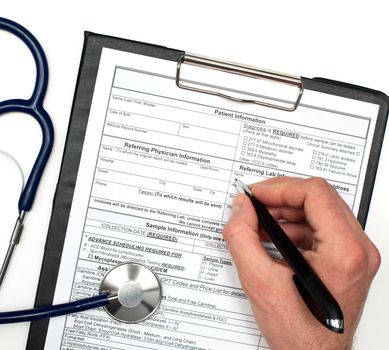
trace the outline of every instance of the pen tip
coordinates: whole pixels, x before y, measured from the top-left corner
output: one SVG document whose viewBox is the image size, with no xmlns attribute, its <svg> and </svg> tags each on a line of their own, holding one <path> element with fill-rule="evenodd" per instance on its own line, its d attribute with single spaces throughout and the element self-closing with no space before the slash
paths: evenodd
<svg viewBox="0 0 389 350">
<path fill-rule="evenodd" d="M 248 186 L 241 181 L 239 179 L 235 178 L 235 184 L 237 189 L 239 193 L 244 193 L 250 196 L 252 195 L 251 191 Z"/>
</svg>

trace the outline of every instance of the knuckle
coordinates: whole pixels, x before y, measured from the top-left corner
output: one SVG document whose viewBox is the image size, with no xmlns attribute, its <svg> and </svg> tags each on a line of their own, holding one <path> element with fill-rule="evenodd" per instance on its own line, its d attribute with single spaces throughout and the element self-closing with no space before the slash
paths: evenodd
<svg viewBox="0 0 389 350">
<path fill-rule="evenodd" d="M 365 249 L 360 246 L 356 244 L 356 245 L 349 247 L 347 256 L 343 262 L 343 269 L 344 273 L 348 276 L 355 276 L 361 274 L 365 274 L 368 266 L 368 255 Z"/>
<path fill-rule="evenodd" d="M 322 189 L 327 190 L 331 189 L 331 186 L 324 178 L 320 177 L 313 177 L 307 180 L 308 181 L 313 185 L 311 186 Z"/>
<path fill-rule="evenodd" d="M 381 256 L 379 251 L 374 244 L 371 244 L 371 246 L 369 250 L 369 256 L 370 264 L 373 276 L 376 274 L 381 264 Z"/>
</svg>

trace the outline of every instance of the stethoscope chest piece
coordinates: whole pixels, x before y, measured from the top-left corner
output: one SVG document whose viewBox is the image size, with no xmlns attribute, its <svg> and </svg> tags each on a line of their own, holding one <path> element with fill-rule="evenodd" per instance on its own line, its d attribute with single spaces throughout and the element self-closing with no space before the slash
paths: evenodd
<svg viewBox="0 0 389 350">
<path fill-rule="evenodd" d="M 100 293 L 107 293 L 114 296 L 104 308 L 109 315 L 120 322 L 131 323 L 137 323 L 143 321 L 152 315 L 156 310 L 160 304 L 162 296 L 162 291 L 160 282 L 155 273 L 145 266 L 137 263 L 123 263 L 109 270 L 102 280 L 100 286 Z"/>
</svg>

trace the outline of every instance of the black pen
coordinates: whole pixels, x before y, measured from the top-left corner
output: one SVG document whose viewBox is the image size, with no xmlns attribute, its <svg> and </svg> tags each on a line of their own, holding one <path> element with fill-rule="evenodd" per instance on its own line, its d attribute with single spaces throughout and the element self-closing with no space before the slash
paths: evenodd
<svg viewBox="0 0 389 350">
<path fill-rule="evenodd" d="M 300 294 L 307 306 L 315 317 L 325 326 L 332 331 L 339 333 L 343 333 L 344 329 L 344 321 L 342 311 L 337 302 L 312 268 L 304 258 L 300 251 L 299 251 L 267 209 L 259 200 L 254 197 L 249 187 L 239 180 L 235 178 L 235 183 L 237 188 L 240 193 L 245 193 L 250 199 L 255 209 L 259 222 L 294 273 L 293 280 Z"/>
</svg>

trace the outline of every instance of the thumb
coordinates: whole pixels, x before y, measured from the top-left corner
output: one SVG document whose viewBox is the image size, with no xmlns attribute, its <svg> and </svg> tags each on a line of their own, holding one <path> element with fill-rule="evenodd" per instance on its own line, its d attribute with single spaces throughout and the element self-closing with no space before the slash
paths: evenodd
<svg viewBox="0 0 389 350">
<path fill-rule="evenodd" d="M 261 280 L 268 278 L 272 268 L 276 264 L 268 254 L 262 245 L 258 232 L 258 221 L 256 213 L 248 196 L 241 194 L 237 194 L 233 201 L 231 215 L 223 230 L 223 235 L 235 264 L 239 274 L 243 286 L 245 281 L 259 278 Z"/>
</svg>

